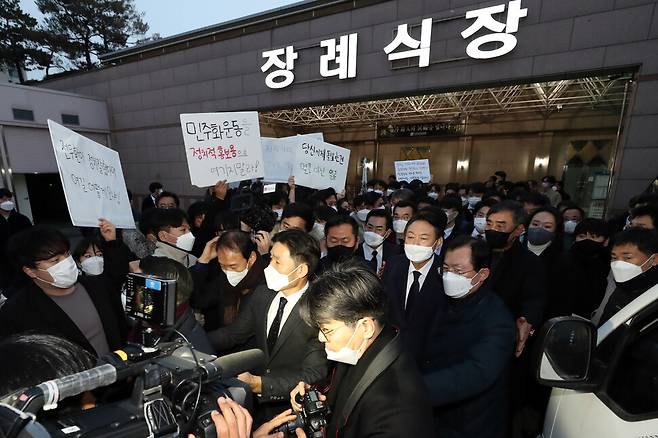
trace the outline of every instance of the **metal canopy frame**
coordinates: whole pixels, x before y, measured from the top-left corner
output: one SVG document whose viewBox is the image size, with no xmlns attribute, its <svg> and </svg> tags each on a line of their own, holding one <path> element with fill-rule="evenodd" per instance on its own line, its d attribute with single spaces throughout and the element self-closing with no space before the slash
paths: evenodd
<svg viewBox="0 0 658 438">
<path fill-rule="evenodd" d="M 491 120 L 496 117 L 508 114 L 531 113 L 547 118 L 558 111 L 587 109 L 619 113 L 625 98 L 625 84 L 633 78 L 631 74 L 624 75 L 602 76 L 534 83 L 461 91 L 357 102 L 286 109 L 278 110 L 262 113 L 263 121 L 276 125 L 299 128 L 307 128 L 336 126 L 340 127 L 357 124 L 390 123 L 447 120 Z"/>
</svg>

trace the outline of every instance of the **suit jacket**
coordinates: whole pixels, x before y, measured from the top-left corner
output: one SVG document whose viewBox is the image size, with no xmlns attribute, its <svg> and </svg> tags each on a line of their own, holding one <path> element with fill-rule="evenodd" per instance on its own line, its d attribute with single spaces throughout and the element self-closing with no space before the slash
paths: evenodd
<svg viewBox="0 0 658 438">
<path fill-rule="evenodd" d="M 400 329 L 404 347 L 418 362 L 422 354 L 422 350 L 428 330 L 427 329 L 436 316 L 444 311 L 447 301 L 443 288 L 442 280 L 437 270 L 441 265 L 439 257 L 435 255 L 430 269 L 423 283 L 417 300 L 414 304 L 409 317 L 405 317 L 405 300 L 410 262 L 403 253 L 391 259 L 384 270 L 383 281 L 389 300 L 389 321 Z"/>
<path fill-rule="evenodd" d="M 142 215 L 145 211 L 149 211 L 148 210 L 156 207 L 156 205 L 152 198 L 150 194 L 149 194 L 143 199 L 142 203 L 141 208 Z"/>
<path fill-rule="evenodd" d="M 28 218 L 12 209 L 7 219 L 0 215 L 0 290 L 10 287 L 20 272 L 12 266 L 10 262 L 9 257 L 6 253 L 7 245 L 10 237 L 33 225 Z"/>
<path fill-rule="evenodd" d="M 85 336 L 63 310 L 31 280 L 25 288 L 11 297 L 0 310 L 0 336 L 29 332 L 59 336 L 79 345 L 89 351 L 93 356 L 97 354 Z M 121 279 L 128 271 L 127 262 L 122 267 L 116 266 L 115 261 L 124 257 L 125 246 L 118 240 L 103 246 L 104 258 L 109 261 L 103 274 L 96 276 L 80 276 L 78 280 L 85 288 L 98 312 L 110 350 L 123 348 L 127 337 L 127 323 L 121 301 Z M 118 269 L 124 269 L 122 276 Z"/>
<path fill-rule="evenodd" d="M 489 283 L 490 287 L 501 297 L 515 318 L 525 317 L 532 326 L 536 329 L 540 328 L 544 318 L 544 313 L 546 305 L 547 287 L 546 271 L 540 259 L 521 244 L 517 239 L 509 250 L 504 252 L 498 261 L 493 267 Z"/>
<path fill-rule="evenodd" d="M 450 299 L 445 313 L 433 323 L 425 350 L 422 366 L 422 371 L 434 407 L 435 425 L 437 436 L 455 438 L 485 437 L 490 438 L 506 438 L 508 374 L 514 348 L 516 331 L 513 318 L 500 298 L 488 289 L 486 282 L 476 293 L 463 299 Z"/>
<path fill-rule="evenodd" d="M 379 251 L 383 250 L 382 260 L 384 264 L 388 264 L 392 258 L 400 254 L 404 251 L 401 246 L 394 243 L 388 241 L 384 241 L 384 243 L 376 250 Z M 366 260 L 364 255 L 363 248 L 366 242 L 362 242 L 358 247 L 355 254 L 356 257 L 362 260 L 369 265 L 370 262 Z M 372 253 L 372 250 L 369 246 L 368 248 Z"/>
<path fill-rule="evenodd" d="M 325 437 L 356 438 L 376 437 L 380 438 L 419 437 L 433 437 L 432 415 L 428 397 L 421 376 L 412 358 L 404 351 L 400 351 L 396 360 L 378 376 L 368 387 L 354 407 L 348 418 L 343 418 L 342 414 L 346 403 L 353 390 L 373 362 L 377 354 L 386 346 L 392 342 L 397 333 L 390 327 L 386 325 L 374 342 L 364 353 L 355 366 L 338 363 L 327 397 L 327 402 L 332 409 L 333 414 L 327 428 Z"/>
<path fill-rule="evenodd" d="M 230 326 L 220 328 L 208 333 L 211 342 L 217 351 L 226 350 L 247 343 L 251 338 L 250 347 L 261 349 L 266 354 L 266 363 L 263 368 L 255 371 L 262 379 L 262 393 L 259 402 L 268 404 L 266 415 L 275 415 L 289 407 L 290 392 L 301 380 L 311 384 L 327 377 L 328 366 L 323 344 L 318 341 L 318 329 L 305 324 L 298 313 L 299 301 L 295 306 L 282 327 L 273 351 L 269 351 L 267 345 L 267 314 L 271 303 L 277 293 L 263 285 L 257 288 L 246 302 L 235 320 Z"/>
</svg>

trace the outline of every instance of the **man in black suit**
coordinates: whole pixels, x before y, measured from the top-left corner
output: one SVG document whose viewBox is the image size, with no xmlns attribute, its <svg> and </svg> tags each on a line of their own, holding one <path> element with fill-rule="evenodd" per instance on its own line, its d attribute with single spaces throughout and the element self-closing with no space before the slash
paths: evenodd
<svg viewBox="0 0 658 438">
<path fill-rule="evenodd" d="M 429 401 L 419 372 L 411 357 L 403 350 L 399 334 L 387 321 L 386 294 L 380 281 L 371 271 L 353 263 L 344 262 L 335 265 L 314 282 L 309 293 L 303 297 L 300 309 L 303 317 L 309 324 L 319 328 L 318 335 L 323 342 L 329 359 L 338 362 L 329 389 L 323 397 L 331 409 L 332 415 L 323 435 L 327 437 L 354 438 L 434 437 Z M 299 411 L 301 407 L 295 400 L 295 395 L 307 391 L 308 385 L 302 381 L 291 394 L 293 408 Z"/>
<path fill-rule="evenodd" d="M 321 258 L 317 274 L 319 275 L 328 270 L 336 263 L 343 262 L 350 259 L 363 261 L 357 255 L 357 248 L 359 248 L 359 239 L 358 235 L 359 225 L 353 217 L 336 215 L 325 222 L 325 238 L 327 249 L 327 255 Z M 364 262 L 363 266 L 368 267 Z"/>
<path fill-rule="evenodd" d="M 327 359 L 322 345 L 318 340 L 317 331 L 302 321 L 298 313 L 299 301 L 308 289 L 309 279 L 318 267 L 319 249 L 317 242 L 305 232 L 296 229 L 281 232 L 274 236 L 270 264 L 264 271 L 267 284 L 256 289 L 249 300 L 243 305 L 238 316 L 231 325 L 209 332 L 210 340 L 216 350 L 221 351 L 243 345 L 251 339 L 250 346 L 261 349 L 267 356 L 265 367 L 255 375 L 244 373 L 237 377 L 249 385 L 254 393 L 258 395 L 261 408 L 256 421 L 268 419 L 286 409 L 289 393 L 299 381 L 317 382 L 327 376 Z"/>
<path fill-rule="evenodd" d="M 12 267 L 9 259 L 6 253 L 7 244 L 11 236 L 16 234 L 21 231 L 32 226 L 31 221 L 25 216 L 16 211 L 12 192 L 5 188 L 0 188 L 0 292 L 4 292 L 5 296 L 10 296 L 6 291 L 14 282 L 18 274 Z"/>
<path fill-rule="evenodd" d="M 103 275 L 78 277 L 78 268 L 70 253 L 70 245 L 65 236 L 54 228 L 38 226 L 25 230 L 12 238 L 9 244 L 9 253 L 16 264 L 32 281 L 10 298 L 0 310 L 0 337 L 28 331 L 62 337 L 81 346 L 95 356 L 101 356 L 124 346 L 127 335 L 127 324 L 121 302 L 121 284 L 128 270 L 129 252 L 120 240 L 116 240 L 116 228 L 110 223 L 102 219 L 99 223 L 101 234 L 106 242 L 102 249 L 106 261 Z"/>
<path fill-rule="evenodd" d="M 439 259 L 435 254 L 436 247 L 442 245 L 446 216 L 441 212 L 428 209 L 419 211 L 408 223 L 405 232 L 404 255 L 395 256 L 384 270 L 383 280 L 390 302 L 390 322 L 400 328 L 404 347 L 419 361 L 428 327 L 435 315 L 443 310 L 446 302 L 441 279 L 438 272 L 441 265 Z"/>
<path fill-rule="evenodd" d="M 163 190 L 162 184 L 158 182 L 152 182 L 149 186 L 150 195 L 145 197 L 142 202 L 142 206 L 141 210 L 142 214 L 149 209 L 156 208 L 157 200 L 160 194 Z"/>
<path fill-rule="evenodd" d="M 365 229 L 363 237 L 364 241 L 357 247 L 356 256 L 364 261 L 371 267 L 374 272 L 381 274 L 385 268 L 386 263 L 396 255 L 400 254 L 402 249 L 401 247 L 387 240 L 392 232 L 392 217 L 383 209 L 376 209 L 369 212 L 366 220 Z"/>
</svg>

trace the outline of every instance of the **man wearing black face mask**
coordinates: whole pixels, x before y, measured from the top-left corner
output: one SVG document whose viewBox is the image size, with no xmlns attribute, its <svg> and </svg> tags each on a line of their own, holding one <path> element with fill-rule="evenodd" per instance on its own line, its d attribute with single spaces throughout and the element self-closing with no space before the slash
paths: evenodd
<svg viewBox="0 0 658 438">
<path fill-rule="evenodd" d="M 355 219 L 351 217 L 337 216 L 329 219 L 325 225 L 325 235 L 327 250 L 327 255 L 321 259 L 318 270 L 318 274 L 329 270 L 333 264 L 351 260 L 357 263 L 361 263 L 365 267 L 367 267 L 363 260 L 358 258 L 355 253 L 359 243 L 358 233 L 359 227 Z"/>
<path fill-rule="evenodd" d="M 610 269 L 610 256 L 609 245 L 610 229 L 607 223 L 600 219 L 585 219 L 576 226 L 574 233 L 574 243 L 561 260 L 554 280 L 557 284 L 554 288 L 555 296 L 550 297 L 546 315 L 546 319 L 558 316 L 568 316 L 574 314 L 590 319 L 594 311 L 603 299 L 607 285 L 607 279 Z"/>
</svg>

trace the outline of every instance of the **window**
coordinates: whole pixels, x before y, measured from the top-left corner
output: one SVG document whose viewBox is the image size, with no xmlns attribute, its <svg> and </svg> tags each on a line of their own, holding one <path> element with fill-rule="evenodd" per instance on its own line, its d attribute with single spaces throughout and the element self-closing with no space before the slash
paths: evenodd
<svg viewBox="0 0 658 438">
<path fill-rule="evenodd" d="M 34 121 L 34 114 L 32 110 L 28 110 L 15 108 L 12 108 L 13 114 L 13 116 L 15 120 L 27 121 Z"/>
<path fill-rule="evenodd" d="M 72 125 L 79 125 L 79 117 L 78 115 L 68 114 L 62 114 L 62 122 L 63 124 Z"/>
<path fill-rule="evenodd" d="M 621 353 L 619 360 L 608 385 L 607 392 L 608 397 L 627 413 L 634 416 L 658 412 L 658 375 L 656 371 L 658 367 L 658 324 L 653 324 L 649 327 L 637 333 L 626 345 Z"/>
</svg>

